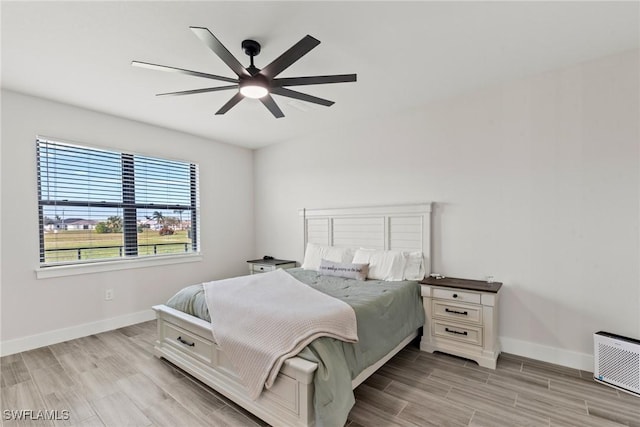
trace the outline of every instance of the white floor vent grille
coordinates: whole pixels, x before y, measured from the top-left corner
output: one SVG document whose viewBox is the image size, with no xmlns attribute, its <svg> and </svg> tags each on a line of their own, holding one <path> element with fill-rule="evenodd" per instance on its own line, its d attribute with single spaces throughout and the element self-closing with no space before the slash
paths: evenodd
<svg viewBox="0 0 640 427">
<path fill-rule="evenodd" d="M 601 331 L 594 334 L 594 351 L 595 355 L 594 378 L 598 381 L 630 393 L 640 397 L 640 341 Z"/>
</svg>

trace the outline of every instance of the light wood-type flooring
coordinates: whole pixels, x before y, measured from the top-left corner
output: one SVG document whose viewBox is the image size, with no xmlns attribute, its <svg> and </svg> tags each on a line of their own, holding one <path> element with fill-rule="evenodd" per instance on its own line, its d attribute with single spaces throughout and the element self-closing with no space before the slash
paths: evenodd
<svg viewBox="0 0 640 427">
<path fill-rule="evenodd" d="M 265 426 L 263 422 L 167 362 L 152 356 L 152 347 L 156 334 L 155 320 L 1 358 L 2 426 L 29 425 L 126 426 Z M 640 426 L 640 399 L 594 382 L 589 373 L 505 354 L 501 355 L 496 371 L 478 367 L 474 362 L 438 353 L 421 353 L 413 342 L 355 390 L 357 402 L 349 415 L 348 427 L 407 426 L 621 426 Z M 69 420 L 21 422 L 7 419 L 10 410 L 46 410 L 59 410 L 58 418 L 63 418 L 63 410 L 69 411 Z"/>
</svg>

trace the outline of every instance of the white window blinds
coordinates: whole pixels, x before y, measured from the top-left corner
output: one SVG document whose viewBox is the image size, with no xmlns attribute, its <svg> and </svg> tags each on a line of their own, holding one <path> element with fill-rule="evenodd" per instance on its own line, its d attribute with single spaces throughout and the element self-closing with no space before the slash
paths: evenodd
<svg viewBox="0 0 640 427">
<path fill-rule="evenodd" d="M 198 198 L 198 168 L 196 164 L 87 147 L 37 138 L 38 197 L 40 242 L 40 262 L 42 266 L 100 261 L 145 256 L 197 252 L 199 247 L 198 236 L 199 203 Z"/>
</svg>

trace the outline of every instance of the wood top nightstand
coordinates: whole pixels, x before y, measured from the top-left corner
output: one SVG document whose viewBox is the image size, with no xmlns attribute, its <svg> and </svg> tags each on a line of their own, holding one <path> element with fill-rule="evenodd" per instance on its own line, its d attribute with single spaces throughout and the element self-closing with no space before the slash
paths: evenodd
<svg viewBox="0 0 640 427">
<path fill-rule="evenodd" d="M 453 278 L 437 278 L 429 277 L 420 282 L 426 320 L 420 345 L 421 350 L 428 352 L 439 351 L 474 360 L 481 366 L 494 369 L 500 352 L 498 341 L 498 309 L 499 291 L 503 283 Z"/>
<path fill-rule="evenodd" d="M 440 279 L 437 279 L 433 277 L 427 277 L 419 283 L 435 286 L 439 286 L 470 290 L 485 292 L 497 293 L 502 286 L 502 282 L 488 282 L 476 280 L 465 279 L 445 277 Z"/>
<path fill-rule="evenodd" d="M 248 260 L 250 274 L 265 273 L 263 272 L 273 271 L 279 268 L 285 269 L 294 268 L 296 267 L 296 261 L 289 260 L 275 259 L 257 259 L 255 260 Z"/>
</svg>

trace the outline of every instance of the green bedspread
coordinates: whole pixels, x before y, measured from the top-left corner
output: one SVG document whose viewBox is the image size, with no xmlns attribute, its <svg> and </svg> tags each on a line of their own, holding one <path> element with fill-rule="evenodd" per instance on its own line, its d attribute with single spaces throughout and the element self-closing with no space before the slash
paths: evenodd
<svg viewBox="0 0 640 427">
<path fill-rule="evenodd" d="M 299 280 L 320 291 L 340 299 L 353 307 L 357 320 L 359 341 L 355 343 L 347 343 L 331 338 L 320 338 L 311 343 L 298 356 L 319 364 L 314 380 L 314 404 L 316 416 L 316 425 L 320 427 L 339 427 L 344 425 L 350 410 L 355 402 L 350 381 L 366 368 L 379 360 L 411 333 L 423 325 L 425 320 L 420 295 L 420 286 L 416 281 L 389 282 L 372 280 L 360 281 L 320 275 L 315 271 L 296 269 L 285 270 Z M 168 306 L 205 320 L 210 321 L 202 285 L 194 285 L 183 289 L 167 302 Z"/>
</svg>

